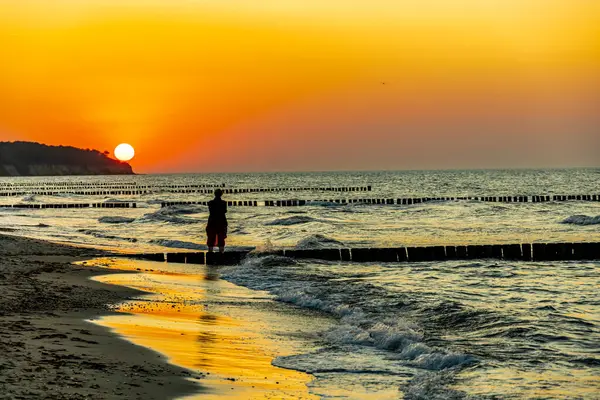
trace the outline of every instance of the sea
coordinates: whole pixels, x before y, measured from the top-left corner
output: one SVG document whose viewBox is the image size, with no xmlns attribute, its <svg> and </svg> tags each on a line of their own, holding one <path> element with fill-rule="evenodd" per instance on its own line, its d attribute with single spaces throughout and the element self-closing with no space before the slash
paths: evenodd
<svg viewBox="0 0 600 400">
<path fill-rule="evenodd" d="M 482 260 L 406 263 L 362 263 L 297 260 L 274 256 L 252 256 L 236 266 L 220 268 L 219 278 L 264 295 L 290 310 L 302 310 L 318 319 L 324 316 L 336 322 L 313 332 L 318 341 L 318 350 L 274 358 L 274 366 L 313 374 L 309 392 L 323 398 L 362 398 L 355 393 L 384 394 L 403 399 L 600 399 L 600 261 L 539 262 Z M 127 253 L 205 250 L 205 226 L 209 210 L 203 205 L 160 206 L 165 202 L 210 200 L 210 193 L 173 193 L 173 187 L 276 188 L 280 191 L 226 194 L 223 199 L 257 201 L 308 200 L 300 207 L 229 207 L 227 249 L 268 250 L 287 248 L 390 247 L 397 246 L 572 242 L 600 242 L 600 202 L 574 200 L 533 203 L 508 203 L 467 200 L 434 201 L 408 205 L 389 205 L 361 203 L 339 204 L 335 200 L 497 196 L 600 195 L 600 169 L 339 172 L 151 175 L 120 176 L 0 178 L 0 231 L 4 233 Z M 15 204 L 96 203 L 136 202 L 137 208 L 84 208 L 34 209 L 2 207 Z M 151 188 L 149 193 L 138 195 L 99 195 L 75 194 L 83 182 L 90 187 L 126 186 Z M 337 192 L 323 188 L 370 186 L 371 192 Z M 50 184 L 60 192 L 50 196 L 32 193 Z M 1 196 L 18 188 L 19 196 Z"/>
</svg>

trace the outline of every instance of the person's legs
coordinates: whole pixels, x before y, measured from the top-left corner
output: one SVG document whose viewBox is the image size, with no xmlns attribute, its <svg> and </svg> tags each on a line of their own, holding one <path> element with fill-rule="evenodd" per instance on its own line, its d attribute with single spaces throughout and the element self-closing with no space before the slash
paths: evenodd
<svg viewBox="0 0 600 400">
<path fill-rule="evenodd" d="M 225 241 L 226 234 L 224 232 L 220 232 L 218 236 L 218 243 L 219 251 L 221 254 L 224 253 Z"/>
<path fill-rule="evenodd" d="M 207 240 L 208 252 L 213 252 L 213 248 L 217 240 L 217 235 L 214 231 L 207 229 Z"/>
</svg>

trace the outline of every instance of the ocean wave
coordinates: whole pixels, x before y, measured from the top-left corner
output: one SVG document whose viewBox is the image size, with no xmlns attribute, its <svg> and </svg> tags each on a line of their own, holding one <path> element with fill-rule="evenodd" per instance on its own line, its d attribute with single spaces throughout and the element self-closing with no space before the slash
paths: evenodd
<svg viewBox="0 0 600 400">
<path fill-rule="evenodd" d="M 136 220 L 135 219 L 135 218 L 124 217 L 120 216 L 106 216 L 98 218 L 98 222 L 101 223 L 119 224 L 124 223 L 130 223 Z"/>
<path fill-rule="evenodd" d="M 466 393 L 450 388 L 455 379 L 455 374 L 451 371 L 445 371 L 436 373 L 426 373 L 420 374 L 411 379 L 408 384 L 404 386 L 404 399 L 409 400 L 461 400 L 471 398 Z"/>
<path fill-rule="evenodd" d="M 286 218 L 282 218 L 274 220 L 275 221 L 268 222 L 264 225 L 273 226 L 288 226 L 308 223 L 318 221 L 310 216 L 294 216 Z"/>
<path fill-rule="evenodd" d="M 163 239 L 154 239 L 149 241 L 149 243 L 165 247 L 172 248 L 188 249 L 197 250 L 207 250 L 207 246 L 203 244 L 198 244 L 196 243 L 177 240 Z"/>
<path fill-rule="evenodd" d="M 138 221 L 143 222 L 163 222 L 175 224 L 194 224 L 202 222 L 202 221 L 190 218 L 181 217 L 178 215 L 195 214 L 203 211 L 200 207 L 192 206 L 174 206 L 172 207 L 165 207 L 151 213 L 146 214 L 139 218 Z"/>
<path fill-rule="evenodd" d="M 144 202 L 150 205 L 158 205 L 163 203 L 167 201 L 168 200 L 160 199 L 149 199 L 151 200 L 147 200 Z"/>
<path fill-rule="evenodd" d="M 323 334 L 324 338 L 335 346 L 344 345 L 355 345 L 372 347 L 394 353 L 392 358 L 412 367 L 437 371 L 461 366 L 477 361 L 471 356 L 425 345 L 422 329 L 415 323 L 405 319 L 400 315 L 391 315 L 380 310 L 386 296 L 377 289 L 368 287 L 365 283 L 353 285 L 346 281 L 342 284 L 336 280 L 336 276 L 307 275 L 304 265 L 290 264 L 280 257 L 248 257 L 241 265 L 224 271 L 223 277 L 237 284 L 249 287 L 256 290 L 265 290 L 274 295 L 276 300 L 305 308 L 327 313 L 339 319 L 338 325 Z M 301 268 L 303 275 L 296 275 Z"/>
<path fill-rule="evenodd" d="M 592 217 L 593 216 L 581 215 L 574 215 L 567 218 L 562 221 L 563 224 L 571 224 L 584 226 L 589 225 L 595 225 L 600 224 L 600 216 Z"/>
<path fill-rule="evenodd" d="M 320 234 L 314 234 L 302 239 L 296 244 L 295 248 L 300 249 L 309 249 L 330 248 L 334 248 L 345 247 L 345 244 L 341 242 L 331 238 L 325 236 Z"/>
<path fill-rule="evenodd" d="M 99 231 L 93 230 L 83 229 L 79 229 L 78 232 L 91 236 L 102 239 L 107 239 L 123 241 L 134 243 L 138 241 L 138 239 L 134 238 L 129 238 L 112 235 L 107 234 Z"/>
<path fill-rule="evenodd" d="M 375 358 L 370 354 L 368 350 L 355 347 L 350 348 L 346 347 L 341 347 L 338 349 L 328 349 L 322 348 L 314 352 L 303 354 L 299 354 L 288 356 L 280 356 L 273 360 L 273 365 L 284 368 L 296 370 L 312 374 L 336 373 L 357 374 L 377 374 L 379 377 L 386 376 L 386 383 L 395 376 L 401 377 L 401 381 L 406 375 L 406 371 L 399 371 L 393 363 L 389 363 L 388 359 L 383 355 Z"/>
<path fill-rule="evenodd" d="M 165 247 L 172 248 L 194 250 L 204 251 L 209 248 L 204 244 L 171 239 L 151 239 L 148 243 Z M 250 246 L 227 246 L 228 251 L 245 251 L 249 252 L 255 249 L 254 247 Z"/>
<path fill-rule="evenodd" d="M 204 212 L 208 211 L 208 207 L 199 205 L 178 205 L 174 206 L 170 206 L 164 207 L 155 212 L 162 215 L 184 215 L 195 214 Z"/>
<path fill-rule="evenodd" d="M 275 267 L 282 267 L 292 265 L 297 265 L 297 263 L 294 259 L 281 256 L 272 255 L 266 256 L 255 256 L 251 254 L 247 258 L 247 262 L 252 262 L 249 260 L 256 259 L 259 261 L 252 263 L 258 267 L 266 268 Z"/>
<path fill-rule="evenodd" d="M 241 227 L 237 227 L 230 230 L 229 233 L 239 235 L 247 235 L 250 234 Z"/>
</svg>

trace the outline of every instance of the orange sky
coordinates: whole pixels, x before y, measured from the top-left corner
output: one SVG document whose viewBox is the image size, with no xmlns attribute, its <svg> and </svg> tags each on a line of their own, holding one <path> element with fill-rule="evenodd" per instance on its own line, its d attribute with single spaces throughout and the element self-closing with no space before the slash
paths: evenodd
<svg viewBox="0 0 600 400">
<path fill-rule="evenodd" d="M 137 153 L 132 163 L 137 172 L 158 172 L 454 168 L 600 165 L 600 2 L 592 0 L 360 0 L 351 2 L 327 0 L 285 0 L 257 2 L 231 0 L 0 0 L 0 140 L 29 140 L 111 150 L 120 142 L 132 143 Z"/>
</svg>

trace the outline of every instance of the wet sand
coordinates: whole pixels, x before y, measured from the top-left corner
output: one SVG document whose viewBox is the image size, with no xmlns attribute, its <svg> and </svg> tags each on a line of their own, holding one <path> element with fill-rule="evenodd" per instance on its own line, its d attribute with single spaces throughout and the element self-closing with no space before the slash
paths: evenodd
<svg viewBox="0 0 600 400">
<path fill-rule="evenodd" d="M 111 313 L 106 304 L 117 303 L 140 294 L 135 290 L 93 281 L 87 278 L 109 271 L 94 267 L 74 266 L 71 262 L 100 255 L 98 251 L 64 246 L 23 238 L 0 236 L 0 356 L 0 399 L 165 399 L 197 393 L 204 388 L 190 378 L 201 378 L 200 374 L 193 374 L 189 370 L 166 363 L 164 357 L 146 348 L 134 345 L 112 333 L 107 328 L 86 321 Z"/>
<path fill-rule="evenodd" d="M 264 293 L 249 290 L 229 283 L 218 278 L 218 267 L 180 265 L 133 260 L 104 258 L 92 261 L 86 265 L 99 265 L 120 270 L 131 270 L 139 273 L 100 276 L 93 279 L 103 282 L 149 292 L 136 300 L 121 304 L 117 310 L 127 313 L 107 316 L 94 322 L 111 329 L 134 343 L 153 349 L 165 355 L 172 363 L 206 375 L 201 382 L 205 389 L 204 393 L 184 397 L 188 399 L 234 398 L 239 399 L 315 399 L 319 397 L 309 393 L 308 386 L 314 377 L 308 374 L 272 366 L 275 357 L 315 351 L 318 347 L 315 331 L 328 328 L 335 322 L 329 318 L 274 302 Z"/>
</svg>

